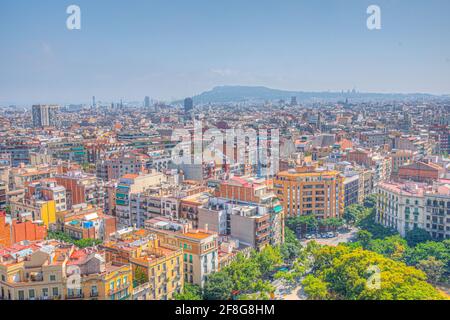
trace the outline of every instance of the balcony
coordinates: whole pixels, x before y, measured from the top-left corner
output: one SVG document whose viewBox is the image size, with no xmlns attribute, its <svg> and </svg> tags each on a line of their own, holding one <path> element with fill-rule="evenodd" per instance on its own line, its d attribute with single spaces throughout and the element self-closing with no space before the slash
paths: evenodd
<svg viewBox="0 0 450 320">
<path fill-rule="evenodd" d="M 70 294 L 68 293 L 66 297 L 67 300 L 73 300 L 80 299 L 84 299 L 84 293 L 80 292 L 78 293 L 70 293 Z"/>
<path fill-rule="evenodd" d="M 127 284 L 121 284 L 120 286 L 116 286 L 114 289 L 110 289 L 108 292 L 109 295 L 113 295 L 114 294 L 130 287 L 130 283 L 125 283 Z"/>
</svg>

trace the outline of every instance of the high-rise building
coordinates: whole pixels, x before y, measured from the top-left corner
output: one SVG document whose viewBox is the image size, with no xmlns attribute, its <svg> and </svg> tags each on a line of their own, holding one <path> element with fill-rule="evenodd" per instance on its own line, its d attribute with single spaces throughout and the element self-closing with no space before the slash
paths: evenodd
<svg viewBox="0 0 450 320">
<path fill-rule="evenodd" d="M 184 110 L 185 114 L 187 114 L 192 111 L 194 106 L 193 103 L 193 99 L 191 98 L 186 98 L 184 101 Z"/>
<path fill-rule="evenodd" d="M 33 105 L 32 108 L 33 125 L 35 128 L 42 127 L 56 126 L 56 114 L 59 109 L 59 105 Z"/>
<path fill-rule="evenodd" d="M 297 97 L 293 96 L 292 98 L 291 96 L 291 104 L 290 102 L 291 106 L 296 106 L 298 105 L 297 98 Z"/>
<path fill-rule="evenodd" d="M 145 108 L 149 108 L 150 106 L 150 97 L 146 96 L 144 99 L 144 106 Z"/>
</svg>

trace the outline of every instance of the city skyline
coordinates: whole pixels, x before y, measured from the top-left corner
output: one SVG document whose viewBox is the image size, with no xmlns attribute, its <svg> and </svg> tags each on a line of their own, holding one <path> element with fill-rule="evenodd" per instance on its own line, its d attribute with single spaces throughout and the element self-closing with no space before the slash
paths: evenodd
<svg viewBox="0 0 450 320">
<path fill-rule="evenodd" d="M 448 1 L 437 0 L 424 3 L 417 1 L 375 1 L 381 8 L 382 30 L 368 30 L 366 24 L 368 16 L 366 9 L 373 1 L 346 1 L 345 4 L 330 0 L 320 4 L 304 1 L 259 1 L 216 3 L 204 1 L 183 2 L 135 1 L 133 6 L 103 1 L 90 2 L 83 0 L 75 2 L 81 8 L 81 30 L 66 29 L 67 8 L 72 2 L 47 0 L 34 5 L 21 1 L 6 1 L 2 5 L 2 23 L 8 28 L 0 28 L 0 42 L 4 49 L 0 55 L 0 104 L 72 103 L 90 101 L 94 94 L 99 101 L 142 100 L 146 96 L 159 100 L 172 101 L 195 95 L 217 86 L 228 85 L 264 86 L 277 89 L 305 91 L 339 91 L 355 88 L 360 92 L 450 94 L 450 45 L 442 35 L 450 30 L 450 22 L 446 16 L 450 5 Z"/>
</svg>

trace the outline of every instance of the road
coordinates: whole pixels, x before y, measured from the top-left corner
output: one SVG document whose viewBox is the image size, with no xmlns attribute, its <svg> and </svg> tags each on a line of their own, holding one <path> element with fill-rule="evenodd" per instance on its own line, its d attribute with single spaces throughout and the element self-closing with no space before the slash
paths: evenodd
<svg viewBox="0 0 450 320">
<path fill-rule="evenodd" d="M 336 246 L 341 243 L 345 243 L 350 241 L 356 234 L 359 230 L 356 228 L 351 228 L 349 232 L 345 233 L 340 233 L 337 237 L 331 238 L 322 239 L 320 238 L 316 239 L 312 239 L 304 240 L 306 239 L 301 240 L 301 244 L 304 245 L 311 241 L 315 241 L 321 245 Z"/>
</svg>

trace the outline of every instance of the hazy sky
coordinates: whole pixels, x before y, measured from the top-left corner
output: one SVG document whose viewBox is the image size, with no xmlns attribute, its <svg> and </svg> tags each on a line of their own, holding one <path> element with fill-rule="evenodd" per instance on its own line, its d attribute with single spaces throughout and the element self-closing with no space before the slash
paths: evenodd
<svg viewBox="0 0 450 320">
<path fill-rule="evenodd" d="M 90 101 L 93 95 L 104 101 L 123 99 L 143 100 L 145 95 L 160 99 L 170 99 L 193 95 L 220 85 L 262 85 L 280 89 L 312 91 L 353 89 L 374 92 L 409 92 L 450 93 L 450 0 L 174 0 L 0 0 L 0 103 L 16 103 L 20 104 L 82 102 Z M 381 6 L 382 30 L 371 31 L 366 28 L 367 8 L 371 3 Z M 66 28 L 67 8 L 71 3 L 81 7 L 81 30 L 70 31 Z"/>
</svg>

